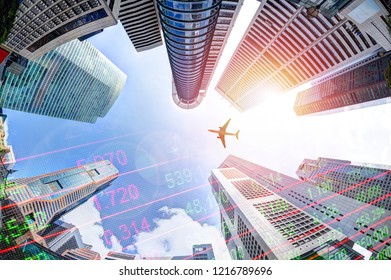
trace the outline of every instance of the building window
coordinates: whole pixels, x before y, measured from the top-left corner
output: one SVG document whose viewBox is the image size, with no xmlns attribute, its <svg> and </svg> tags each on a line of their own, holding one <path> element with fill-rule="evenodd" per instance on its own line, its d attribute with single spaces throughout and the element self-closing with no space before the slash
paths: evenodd
<svg viewBox="0 0 391 280">
<path fill-rule="evenodd" d="M 34 52 L 38 49 L 50 42 L 63 35 L 73 30 L 97 20 L 104 18 L 108 16 L 104 8 L 99 10 L 95 11 L 80 17 L 54 30 L 37 41 L 26 49 L 30 51 L 30 52 Z"/>
</svg>

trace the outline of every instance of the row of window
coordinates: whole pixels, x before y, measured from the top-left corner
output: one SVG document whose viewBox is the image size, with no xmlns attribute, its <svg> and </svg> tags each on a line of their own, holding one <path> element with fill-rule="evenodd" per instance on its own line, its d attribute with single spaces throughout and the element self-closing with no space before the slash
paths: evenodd
<svg viewBox="0 0 391 280">
<path fill-rule="evenodd" d="M 273 195 L 273 193 L 251 179 L 247 179 L 245 180 L 235 181 L 231 181 L 231 185 L 232 183 L 240 193 L 247 199 L 254 199 Z"/>
<path fill-rule="evenodd" d="M 387 86 L 385 81 L 378 84 L 359 89 L 349 91 L 339 95 L 335 94 L 334 96 L 321 99 L 317 98 L 313 95 L 307 98 L 307 96 L 303 95 L 297 97 L 297 101 L 295 106 L 295 110 L 301 114 L 307 114 L 338 108 L 370 101 L 377 100 L 383 98 L 388 98 L 391 96 L 391 92 Z"/>
<path fill-rule="evenodd" d="M 55 39 L 75 29 L 108 16 L 104 8 L 99 10 L 95 11 L 80 17 L 54 30 L 50 33 L 41 38 L 33 44 L 26 48 L 31 52 L 33 52 Z"/>
<path fill-rule="evenodd" d="M 267 89 L 283 92 L 290 89 L 297 84 L 305 81 L 317 75 L 331 67 L 357 54 L 365 48 L 373 47 L 362 34 L 359 40 L 355 35 L 341 27 L 337 28 L 334 32 L 292 61 L 282 70 L 281 66 L 305 49 L 310 44 L 342 20 L 338 18 L 329 19 L 321 17 L 311 20 L 306 19 L 302 13 L 298 14 L 283 33 L 279 33 L 281 29 L 293 15 L 295 11 L 279 1 L 269 1 L 262 10 L 233 59 L 234 63 L 230 63 L 228 70 L 219 82 L 219 88 L 230 91 L 229 95 L 234 99 L 242 99 L 243 92 L 248 93 L 252 89 L 258 88 L 257 92 L 263 92 Z M 237 78 L 243 71 L 248 73 L 231 89 Z M 263 55 L 258 57 L 262 51 Z"/>
<path fill-rule="evenodd" d="M 244 246 L 247 253 L 252 260 L 265 260 L 270 259 L 257 241 L 253 234 L 251 233 L 254 229 L 250 231 L 243 221 L 239 215 L 238 218 L 238 227 L 237 232 Z"/>
<path fill-rule="evenodd" d="M 278 200 L 261 203 L 254 205 L 263 215 L 288 241 L 292 242 L 293 246 L 297 247 L 307 243 L 330 231 L 329 229 L 316 223 L 312 217 L 289 204 L 283 203 L 285 200 L 282 199 Z"/>
<path fill-rule="evenodd" d="M 32 41 L 39 37 L 46 32 L 56 26 L 59 25 L 73 17 L 96 7 L 100 6 L 100 3 L 96 0 L 83 2 L 76 7 L 70 8 L 65 1 L 62 1 L 56 5 L 51 6 L 50 9 L 40 10 L 37 5 L 33 6 L 29 11 L 17 18 L 13 29 L 12 29 L 7 41 L 9 45 L 15 48 L 21 49 L 28 45 Z M 22 46 L 17 45 L 22 43 Z"/>
</svg>

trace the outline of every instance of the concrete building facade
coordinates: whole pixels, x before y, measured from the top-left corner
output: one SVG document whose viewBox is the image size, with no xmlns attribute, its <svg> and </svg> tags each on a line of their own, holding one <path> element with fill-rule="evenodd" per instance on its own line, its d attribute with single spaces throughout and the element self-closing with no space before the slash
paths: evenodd
<svg viewBox="0 0 391 280">
<path fill-rule="evenodd" d="M 375 206 L 377 199 L 367 192 L 365 195 L 365 202 L 345 196 L 342 192 L 337 190 L 337 186 L 325 180 L 322 184 L 316 185 L 296 179 L 278 172 L 237 157 L 231 155 L 220 165 L 219 169 L 227 169 L 230 174 L 234 172 L 233 178 L 225 179 L 220 176 L 218 179 L 227 180 L 235 182 L 235 175 L 242 179 L 245 175 L 252 179 L 247 181 L 257 182 L 252 186 L 251 182 L 249 187 L 243 188 L 242 192 L 246 189 L 251 193 L 262 190 L 262 194 L 272 192 L 288 202 L 289 204 L 281 203 L 268 210 L 272 212 L 278 209 L 286 210 L 290 207 L 280 205 L 292 205 L 312 217 L 312 221 L 319 225 L 324 224 L 339 232 L 358 245 L 371 252 L 370 259 L 391 259 L 390 231 L 391 225 L 391 211 L 383 208 Z M 343 161 L 333 169 L 329 169 L 327 173 L 346 167 L 346 162 Z M 234 209 L 241 207 L 241 202 L 237 201 L 231 204 Z M 359 185 L 355 184 L 348 190 L 353 190 Z M 231 206 L 224 206 L 225 212 L 231 208 Z M 295 214 L 297 210 L 289 211 L 290 215 Z M 320 172 L 318 177 L 324 176 L 324 172 Z M 296 225 L 290 229 L 294 230 L 297 226 Z M 224 221 L 229 222 L 226 216 Z M 386 198 L 384 195 L 380 200 Z M 244 214 L 247 217 L 251 214 Z M 272 234 L 271 241 L 274 240 Z"/>
<path fill-rule="evenodd" d="M 370 259 L 370 252 L 359 246 L 340 232 L 321 222 L 315 221 L 312 216 L 306 213 L 272 191 L 266 188 L 235 168 L 223 168 L 212 171 L 210 181 L 214 192 L 218 193 L 222 197 L 221 210 L 221 229 L 231 255 L 233 259 L 271 260 L 280 259 Z"/>
<path fill-rule="evenodd" d="M 135 255 L 119 252 L 110 251 L 105 258 L 105 260 L 134 260 L 136 256 Z"/>
<path fill-rule="evenodd" d="M 62 252 L 62 256 L 68 258 L 66 259 L 75 260 L 99 260 L 101 259 L 100 254 L 88 248 L 77 248 L 79 249 L 66 250 L 63 254 Z"/>
<path fill-rule="evenodd" d="M 237 110 L 244 111 L 278 94 L 284 93 L 313 79 L 319 78 L 326 74 L 339 69 L 382 49 L 381 45 L 373 38 L 371 34 L 366 32 L 354 33 L 351 27 L 353 23 L 349 19 L 338 14 L 330 18 L 326 17 L 321 14 L 313 18 L 307 18 L 305 8 L 291 2 L 278 0 L 274 1 L 263 0 L 229 63 L 217 84 L 216 90 L 228 100 Z"/>
<path fill-rule="evenodd" d="M 313 83 L 312 87 L 297 94 L 295 102 L 294 109 L 297 115 L 318 114 L 329 114 L 357 109 L 384 104 L 391 103 L 391 91 L 388 87 L 384 74 L 391 60 L 391 51 L 382 56 L 375 55 L 325 77 L 324 77 Z"/>
<path fill-rule="evenodd" d="M 301 163 L 296 172 L 300 179 L 309 183 L 316 187 L 332 188 L 333 192 L 337 193 L 361 202 L 366 203 L 373 201 L 372 205 L 391 211 L 391 198 L 389 195 L 391 192 L 391 166 L 377 164 L 361 163 L 356 163 L 350 161 L 319 157 L 317 160 L 306 159 Z"/>
<path fill-rule="evenodd" d="M 96 31 L 116 24 L 117 20 L 114 14 L 118 8 L 119 0 L 83 0 L 79 1 L 71 0 L 42 0 L 38 1 L 21 1 L 18 9 L 13 27 L 7 39 L 3 45 L 7 48 L 25 57 L 30 60 L 36 59 L 67 42 Z"/>
<path fill-rule="evenodd" d="M 154 0 L 143 0 L 139 1 L 129 0 L 122 0 L 120 4 L 119 13 L 119 18 L 125 30 L 137 52 L 148 50 L 163 45 L 162 40 L 159 19 L 157 13 L 155 2 Z"/>
</svg>

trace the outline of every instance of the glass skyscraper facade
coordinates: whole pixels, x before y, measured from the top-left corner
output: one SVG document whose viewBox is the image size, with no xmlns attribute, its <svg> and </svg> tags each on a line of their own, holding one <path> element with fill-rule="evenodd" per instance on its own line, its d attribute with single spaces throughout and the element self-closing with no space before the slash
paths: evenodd
<svg viewBox="0 0 391 280">
<path fill-rule="evenodd" d="M 238 13 L 242 4 L 243 0 L 229 1 L 216 0 L 192 1 L 183 1 L 157 0 L 157 5 L 173 77 L 173 98 L 175 103 L 180 107 L 186 109 L 192 109 L 199 105 L 206 93 L 206 91 L 220 56 Z"/>
<path fill-rule="evenodd" d="M 320 112 L 331 113 L 383 104 L 391 102 L 391 91 L 387 86 L 384 74 L 387 67 L 391 59 L 391 53 L 388 53 L 382 57 L 376 56 L 368 58 L 334 74 L 323 78 L 317 82 L 310 88 L 297 94 L 294 108 L 297 115 L 303 115 Z"/>
<path fill-rule="evenodd" d="M 326 225 L 341 233 L 353 242 L 371 252 L 371 259 L 391 259 L 390 233 L 391 225 L 391 211 L 384 208 L 375 206 L 376 201 L 385 199 L 386 195 L 378 199 L 369 193 L 362 194 L 366 199 L 358 200 L 345 196 L 342 192 L 338 191 L 337 186 L 325 180 L 322 184 L 316 185 L 296 179 L 278 172 L 231 155 L 220 165 L 219 169 L 237 169 L 240 179 L 245 175 L 251 178 L 253 183 L 248 179 L 247 187 L 240 186 L 240 181 L 235 182 L 234 177 L 227 179 L 221 176 L 217 179 L 225 185 L 226 180 L 231 181 L 231 185 L 236 188 L 234 195 L 229 197 L 238 197 L 238 192 L 248 192 L 250 196 L 255 192 L 254 197 L 248 197 L 249 202 L 254 205 L 259 196 L 270 196 L 269 192 L 276 194 L 284 201 L 304 212 L 311 217 L 306 226 L 313 222 Z M 291 216 L 298 212 L 290 210 L 290 206 L 284 202 L 265 206 L 273 209 L 262 209 L 263 213 L 270 215 L 278 216 L 280 210 L 289 211 L 285 214 Z M 247 205 L 247 203 L 235 200 L 229 205 L 225 205 L 222 215 L 226 224 L 230 223 L 229 209 L 242 209 L 241 205 Z M 338 166 L 316 175 L 321 180 L 325 173 L 333 172 L 337 168 L 343 168 L 348 164 L 342 160 Z M 299 229 L 299 225 L 294 224 L 294 227 L 290 226 L 289 231 Z M 243 219 L 252 219 L 253 214 L 245 214 Z M 357 188 L 360 184 L 352 184 L 350 190 Z M 381 186 L 386 186 L 385 180 Z M 262 195 L 257 194 L 262 189 Z M 223 201 L 229 201 L 222 196 Z M 270 240 L 275 240 L 272 235 Z M 248 229 L 252 229 L 249 224 Z"/>
<path fill-rule="evenodd" d="M 87 41 L 74 40 L 57 48 L 34 61 L 29 61 L 27 67 L 22 74 L 18 76 L 6 71 L 3 83 L 0 87 L 0 93 L 1 107 L 14 110 L 54 117 L 92 123 L 96 122 L 98 117 L 105 117 L 123 89 L 126 79 L 126 75 L 113 64 L 101 53 Z"/>
<path fill-rule="evenodd" d="M 6 190 L 8 197 L 14 201 L 21 211 L 26 221 L 31 232 L 36 233 L 40 233 L 49 226 L 49 224 L 56 220 L 66 213 L 80 205 L 97 193 L 109 186 L 117 177 L 119 172 L 108 160 L 84 165 L 30 178 L 16 179 L 16 186 L 8 188 Z"/>
<path fill-rule="evenodd" d="M 170 63 L 177 93 L 180 99 L 185 100 L 189 103 L 193 103 L 198 97 L 202 81 L 202 77 L 212 40 L 213 32 L 215 28 L 221 3 L 221 0 L 195 1 L 181 1 L 157 0 L 158 8 Z"/>
</svg>

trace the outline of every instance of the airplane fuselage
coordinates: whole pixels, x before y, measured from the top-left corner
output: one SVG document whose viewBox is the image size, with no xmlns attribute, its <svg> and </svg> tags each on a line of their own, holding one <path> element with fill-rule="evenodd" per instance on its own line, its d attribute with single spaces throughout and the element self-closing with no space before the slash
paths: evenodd
<svg viewBox="0 0 391 280">
<path fill-rule="evenodd" d="M 235 136 L 235 133 L 225 132 L 217 130 L 207 130 L 214 133 L 218 133 L 220 135 L 231 135 Z"/>
</svg>

